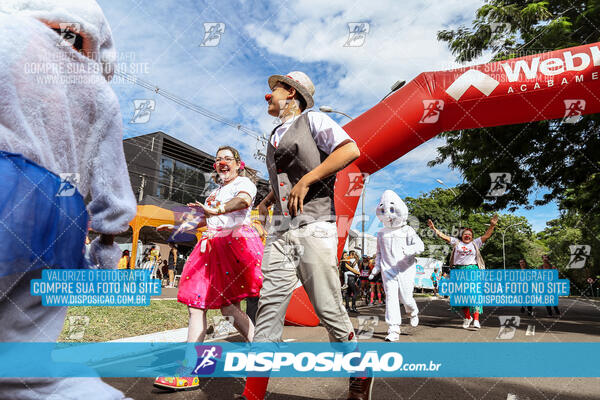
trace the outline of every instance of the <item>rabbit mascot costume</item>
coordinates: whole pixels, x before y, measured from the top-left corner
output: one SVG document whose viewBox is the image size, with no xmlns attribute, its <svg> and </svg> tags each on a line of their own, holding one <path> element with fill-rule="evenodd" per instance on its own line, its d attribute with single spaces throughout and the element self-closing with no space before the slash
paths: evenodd
<svg viewBox="0 0 600 400">
<path fill-rule="evenodd" d="M 29 293 L 31 280 L 40 278 L 44 269 L 116 268 L 121 254 L 120 248 L 113 240 L 115 235 L 125 231 L 136 213 L 136 204 L 129 178 L 123 150 L 122 116 L 117 98 L 108 82 L 113 74 L 116 57 L 110 29 L 102 11 L 94 0 L 0 0 L 0 183 L 0 204 L 0 342 L 55 342 L 63 329 L 67 306 L 42 306 L 42 298 Z M 97 377 L 33 377 L 0 378 L 0 397 L 7 400 L 50 399 L 86 399 L 119 400 L 126 396 Z M 85 258 L 85 241 L 89 222 L 91 229 L 100 234 L 90 245 L 89 260 Z"/>
<path fill-rule="evenodd" d="M 413 327 L 418 325 L 418 307 L 413 297 L 414 281 L 416 270 L 416 260 L 415 256 L 424 251 L 424 245 L 414 229 L 407 224 L 408 208 L 399 196 L 394 191 L 386 190 L 383 194 L 375 213 L 384 226 L 377 234 L 377 249 L 376 262 L 370 278 L 374 277 L 377 273 L 381 273 L 386 295 L 386 322 L 389 326 L 386 341 L 399 341 L 401 320 L 400 303 L 404 304 L 406 312 L 410 314 L 410 323 Z"/>
</svg>

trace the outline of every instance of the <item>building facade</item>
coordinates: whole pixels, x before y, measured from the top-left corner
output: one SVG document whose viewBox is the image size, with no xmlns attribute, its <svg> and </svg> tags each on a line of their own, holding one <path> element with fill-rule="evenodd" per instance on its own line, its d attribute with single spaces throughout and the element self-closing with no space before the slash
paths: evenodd
<svg viewBox="0 0 600 400">
<path fill-rule="evenodd" d="M 213 179 L 214 167 L 214 156 L 187 144 L 163 132 L 160 131 L 130 138 L 124 140 L 124 151 L 133 190 L 139 204 L 152 204 L 171 209 L 195 201 L 204 202 L 209 193 L 217 186 Z M 269 192 L 269 182 L 264 179 L 259 179 L 256 183 L 258 191 L 255 201 L 256 206 Z"/>
</svg>

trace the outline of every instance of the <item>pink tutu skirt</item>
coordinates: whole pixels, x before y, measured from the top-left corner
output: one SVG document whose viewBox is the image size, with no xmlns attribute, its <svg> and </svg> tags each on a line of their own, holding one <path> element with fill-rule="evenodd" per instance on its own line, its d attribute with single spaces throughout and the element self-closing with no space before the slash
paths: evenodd
<svg viewBox="0 0 600 400">
<path fill-rule="evenodd" d="M 264 247 L 259 235 L 254 228 L 245 225 L 230 229 L 224 229 L 209 233 L 198 242 L 189 257 L 182 272 L 178 292 L 178 301 L 192 307 L 202 309 L 217 309 L 240 301 L 245 298 L 258 296 L 262 283 L 261 265 Z"/>
</svg>

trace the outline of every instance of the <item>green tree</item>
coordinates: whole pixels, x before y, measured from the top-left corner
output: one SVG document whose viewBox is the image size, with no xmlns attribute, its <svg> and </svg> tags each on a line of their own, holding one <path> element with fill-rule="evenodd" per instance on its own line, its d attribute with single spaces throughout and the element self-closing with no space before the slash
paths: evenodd
<svg viewBox="0 0 600 400">
<path fill-rule="evenodd" d="M 559 271 L 561 278 L 568 278 L 572 284 L 571 289 L 573 294 L 579 294 L 588 289 L 587 279 L 598 275 L 598 269 L 594 262 L 597 258 L 598 250 L 595 246 L 591 246 L 591 256 L 586 258 L 585 266 L 580 269 L 572 269 L 568 267 L 571 256 L 570 246 L 590 244 L 590 238 L 586 230 L 577 227 L 577 223 L 582 218 L 574 212 L 563 213 L 558 219 L 551 220 L 547 224 L 547 228 L 538 234 L 538 238 L 547 245 L 551 262 Z"/>
</svg>

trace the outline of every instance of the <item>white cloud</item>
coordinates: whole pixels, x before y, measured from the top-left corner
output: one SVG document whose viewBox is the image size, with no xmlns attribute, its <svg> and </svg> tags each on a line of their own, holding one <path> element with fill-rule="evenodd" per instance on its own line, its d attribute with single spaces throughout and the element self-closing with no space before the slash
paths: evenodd
<svg viewBox="0 0 600 400">
<path fill-rule="evenodd" d="M 337 96 L 348 97 L 360 95 L 363 100 L 382 97 L 397 79 L 410 80 L 420 72 L 438 69 L 446 69 L 455 65 L 452 57 L 445 44 L 436 40 L 437 31 L 447 26 L 451 21 L 462 20 L 470 21 L 476 9 L 483 4 L 480 0 L 467 0 L 459 2 L 441 2 L 437 1 L 417 2 L 366 2 L 328 1 L 326 5 L 316 1 L 290 3 L 278 10 L 278 16 L 269 28 L 261 27 L 256 23 L 247 24 L 246 31 L 258 44 L 273 54 L 285 55 L 301 62 L 322 62 L 336 64 L 342 67 L 341 76 L 330 77 L 337 85 Z M 348 26 L 349 22 L 369 22 L 370 30 L 362 47 L 342 47 L 348 38 Z"/>
</svg>

